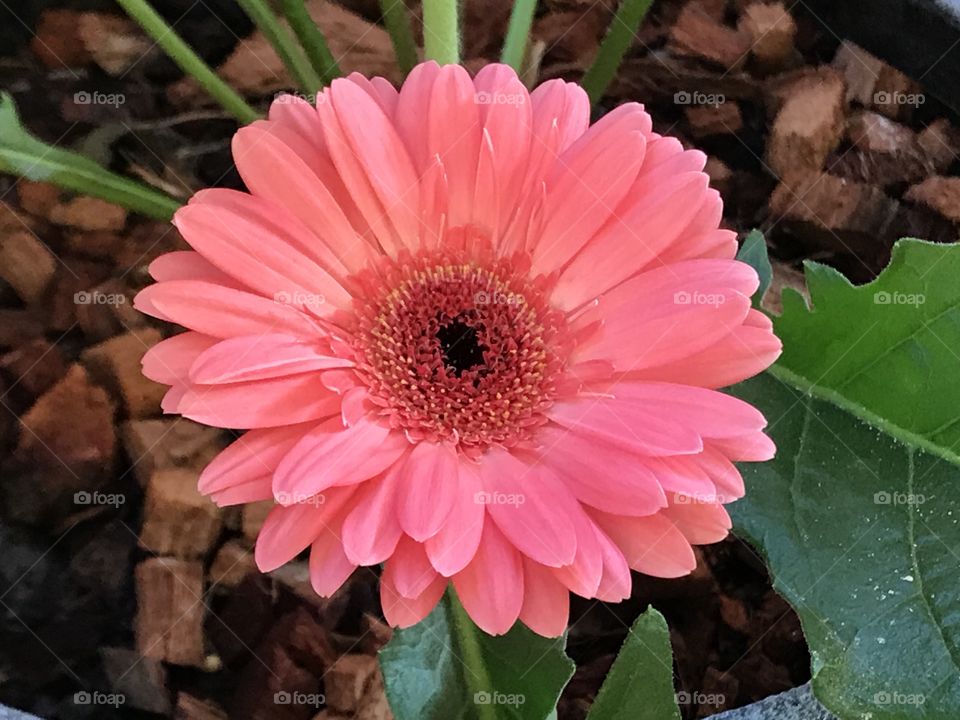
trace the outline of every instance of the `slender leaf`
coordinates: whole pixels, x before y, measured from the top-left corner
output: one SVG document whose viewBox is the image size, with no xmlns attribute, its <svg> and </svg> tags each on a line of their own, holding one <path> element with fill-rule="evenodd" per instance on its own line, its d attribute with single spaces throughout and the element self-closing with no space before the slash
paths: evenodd
<svg viewBox="0 0 960 720">
<path fill-rule="evenodd" d="M 536 0 L 515 0 L 508 27 L 501 56 L 501 61 L 511 66 L 520 74 L 528 45 L 533 20 L 537 4 Z"/>
<path fill-rule="evenodd" d="M 390 35 L 399 67 L 404 74 L 409 73 L 417 63 L 417 48 L 411 27 L 409 10 L 403 0 L 379 0 L 385 25 Z"/>
<path fill-rule="evenodd" d="M 176 33 L 173 29 L 149 4 L 146 0 L 117 0 L 118 3 L 171 58 L 183 71 L 195 78 L 206 91 L 226 110 L 244 124 L 254 122 L 260 115 L 235 91 L 220 78 Z"/>
<path fill-rule="evenodd" d="M 586 720 L 680 720 L 673 683 L 672 652 L 667 624 L 662 615 L 650 607 L 634 623 L 589 712 Z"/>
<path fill-rule="evenodd" d="M 304 0 L 281 0 L 281 6 L 284 15 L 295 34 L 308 58 L 314 71 L 324 87 L 342 74 L 338 64 L 331 52 L 326 39 L 307 11 Z"/>
<path fill-rule="evenodd" d="M 642 21 L 651 7 L 653 0 L 623 0 L 598 51 L 593 63 L 581 81 L 582 87 L 586 90 L 591 102 L 595 104 L 602 96 L 615 76 L 625 54 L 634 39 Z"/>
<path fill-rule="evenodd" d="M 310 96 L 318 91 L 322 86 L 321 78 L 313 68 L 287 28 L 283 26 L 265 0 L 237 0 L 239 4 L 270 43 L 303 93 Z"/>
<path fill-rule="evenodd" d="M 181 203 L 169 196 L 148 186 L 109 171 L 82 155 L 47 144 L 29 134 L 20 122 L 12 97 L 7 93 L 0 93 L 0 171 L 16 175 L 30 180 L 48 182 L 72 190 L 104 199 L 156 218 L 169 219 Z"/>
</svg>

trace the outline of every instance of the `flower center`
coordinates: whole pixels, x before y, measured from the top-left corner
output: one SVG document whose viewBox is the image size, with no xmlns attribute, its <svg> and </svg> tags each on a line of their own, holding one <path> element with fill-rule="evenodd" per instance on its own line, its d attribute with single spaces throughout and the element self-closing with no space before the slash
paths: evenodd
<svg viewBox="0 0 960 720">
<path fill-rule="evenodd" d="M 530 283 L 525 258 L 502 259 L 439 251 L 406 258 L 358 278 L 359 292 L 354 293 L 356 320 L 353 337 L 360 375 L 370 389 L 372 399 L 395 427 L 403 428 L 412 439 L 454 441 L 463 452 L 476 453 L 491 445 L 513 446 L 546 420 L 542 413 L 554 399 L 564 365 L 565 316 L 545 302 L 545 281 Z"/>
</svg>

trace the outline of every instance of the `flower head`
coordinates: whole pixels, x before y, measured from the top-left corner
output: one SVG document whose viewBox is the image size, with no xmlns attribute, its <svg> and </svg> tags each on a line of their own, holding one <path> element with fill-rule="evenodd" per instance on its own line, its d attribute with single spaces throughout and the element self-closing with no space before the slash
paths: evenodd
<svg viewBox="0 0 960 720">
<path fill-rule="evenodd" d="M 735 233 L 718 229 L 722 203 L 703 172 L 704 156 L 652 131 L 649 116 L 635 102 L 620 106 L 591 126 L 586 94 L 574 84 L 551 80 L 529 94 L 509 67 L 490 64 L 471 79 L 463 68 L 425 63 L 415 68 L 399 92 L 383 80 L 356 76 L 334 81 L 314 105 L 290 96 L 274 101 L 269 117 L 237 132 L 232 150 L 249 192 L 202 190 L 174 219 L 192 250 L 163 255 L 149 267 L 157 282 L 137 295 L 137 308 L 190 330 L 156 345 L 144 359 L 144 374 L 170 386 L 163 409 L 214 426 L 249 429 L 203 471 L 199 488 L 221 505 L 274 500 L 255 549 L 259 568 L 269 572 L 310 547 L 310 576 L 318 594 L 332 594 L 357 567 L 385 563 L 380 589 L 386 618 L 395 625 L 413 625 L 431 610 L 451 580 L 470 617 L 488 633 L 505 633 L 518 618 L 539 634 L 560 635 L 568 622 L 568 591 L 615 602 L 630 595 L 630 569 L 665 578 L 686 574 L 696 566 L 691 544 L 718 541 L 731 526 L 723 505 L 745 492 L 734 461 L 765 460 L 774 454 L 758 410 L 717 390 L 766 369 L 780 351 L 769 321 L 749 304 L 759 280 L 752 268 L 735 260 Z"/>
</svg>

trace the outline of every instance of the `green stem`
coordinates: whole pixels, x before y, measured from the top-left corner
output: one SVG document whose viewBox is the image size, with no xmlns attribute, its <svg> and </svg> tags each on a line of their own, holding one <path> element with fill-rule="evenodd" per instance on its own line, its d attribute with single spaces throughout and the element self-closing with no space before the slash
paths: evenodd
<svg viewBox="0 0 960 720">
<path fill-rule="evenodd" d="M 524 59 L 537 3 L 537 0 L 515 0 L 511 15 L 505 40 L 501 55 L 501 61 L 520 73 Z"/>
<path fill-rule="evenodd" d="M 464 676 L 467 683 L 472 685 L 478 691 L 488 693 L 494 690 L 478 638 L 478 629 L 474 624 L 460 602 L 455 592 L 451 586 L 447 593 L 446 598 L 453 617 L 453 624 L 458 646 L 462 655 L 461 659 L 468 671 Z M 496 706 L 484 704 L 475 704 L 478 720 L 498 720 Z"/>
<path fill-rule="evenodd" d="M 288 28 L 283 27 L 274 13 L 264 0 L 238 0 L 238 3 L 270 43 L 301 90 L 305 95 L 310 96 L 322 87 L 321 78 L 314 70 L 290 33 Z"/>
<path fill-rule="evenodd" d="M 458 0 L 423 0 L 424 48 L 425 57 L 429 60 L 434 60 L 441 64 L 456 64 L 460 62 L 459 53 L 459 35 Z"/>
<path fill-rule="evenodd" d="M 170 57 L 186 73 L 194 77 L 207 92 L 226 110 L 244 124 L 252 122 L 261 117 L 241 96 L 228 85 L 179 37 L 165 20 L 144 0 L 116 0 L 119 4 Z"/>
<path fill-rule="evenodd" d="M 581 81 L 581 85 L 586 91 L 592 104 L 596 103 L 603 95 L 616 73 L 626 52 L 636 35 L 637 31 L 654 0 L 623 0 L 609 28 L 606 36 L 593 63 Z"/>
<path fill-rule="evenodd" d="M 282 0 L 281 7 L 284 15 L 304 50 L 315 72 L 324 86 L 342 74 L 337 62 L 330 50 L 326 39 L 307 11 L 303 0 Z"/>
<path fill-rule="evenodd" d="M 390 35 L 398 64 L 405 76 L 417 63 L 417 48 L 412 31 L 408 10 L 403 0 L 379 0 L 384 23 Z"/>
<path fill-rule="evenodd" d="M 159 219 L 169 219 L 181 205 L 179 201 L 151 187 L 107 170 L 83 155 L 47 144 L 27 132 L 20 122 L 12 97 L 7 93 L 0 93 L 0 172 L 8 173 L 30 180 L 50 183 L 85 194 L 95 196 Z"/>
</svg>

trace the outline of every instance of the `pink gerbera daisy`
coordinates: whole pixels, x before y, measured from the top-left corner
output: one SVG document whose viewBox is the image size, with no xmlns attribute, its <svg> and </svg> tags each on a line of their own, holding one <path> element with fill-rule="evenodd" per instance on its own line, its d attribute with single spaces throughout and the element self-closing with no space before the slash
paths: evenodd
<svg viewBox="0 0 960 720">
<path fill-rule="evenodd" d="M 137 295 L 138 309 L 190 329 L 155 346 L 144 358 L 145 375 L 170 387 L 163 409 L 210 425 L 248 430 L 205 469 L 199 487 L 221 505 L 274 500 L 254 553 L 260 569 L 271 571 L 309 548 L 311 581 L 319 595 L 332 595 L 356 567 L 384 564 L 380 597 L 390 623 L 409 626 L 429 613 L 451 581 L 470 617 L 489 634 L 505 633 L 518 619 L 540 635 L 556 636 L 567 627 L 569 592 L 615 602 L 630 595 L 631 569 L 659 577 L 683 576 L 696 566 L 691 544 L 719 541 L 731 527 L 723 505 L 745 492 L 734 462 L 767 460 L 774 452 L 757 409 L 716 389 L 751 377 L 772 363 L 781 349 L 767 318 L 750 306 L 759 279 L 752 268 L 735 260 L 736 234 L 718 228 L 722 204 L 702 170 L 706 157 L 654 132 L 642 106 L 628 102 L 590 126 L 588 100 L 581 87 L 554 79 L 529 94 L 509 66 L 488 65 L 472 80 L 462 67 L 422 63 L 398 92 L 382 78 L 338 79 L 312 104 L 289 96 L 274 101 L 267 119 L 238 131 L 232 148 L 249 193 L 205 189 L 175 215 L 175 223 L 193 250 L 162 255 L 149 268 L 157 282 Z"/>
</svg>

